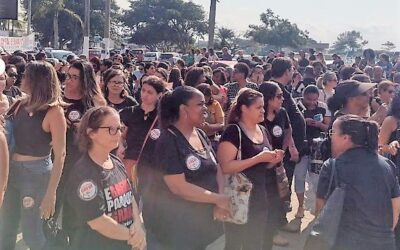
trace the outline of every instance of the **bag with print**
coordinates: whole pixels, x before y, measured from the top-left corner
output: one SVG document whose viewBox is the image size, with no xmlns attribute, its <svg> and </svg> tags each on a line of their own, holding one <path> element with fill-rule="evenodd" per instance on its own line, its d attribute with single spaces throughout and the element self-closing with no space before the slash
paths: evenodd
<svg viewBox="0 0 400 250">
<path fill-rule="evenodd" d="M 238 173 L 234 174 L 225 176 L 225 194 L 231 198 L 231 216 L 224 221 L 236 224 L 246 224 L 248 220 L 249 204 L 250 196 L 253 185 L 249 179 L 242 173 Z M 237 155 L 236 159 L 240 161 L 242 157 L 241 152 L 241 132 L 240 127 L 236 125 L 238 129 L 239 135 L 239 146 Z"/>
<path fill-rule="evenodd" d="M 275 167 L 276 179 L 277 183 L 277 187 L 280 199 L 284 201 L 289 201 L 290 199 L 290 194 L 288 178 L 286 174 L 285 167 L 284 169 L 283 163 L 281 163 Z"/>
</svg>

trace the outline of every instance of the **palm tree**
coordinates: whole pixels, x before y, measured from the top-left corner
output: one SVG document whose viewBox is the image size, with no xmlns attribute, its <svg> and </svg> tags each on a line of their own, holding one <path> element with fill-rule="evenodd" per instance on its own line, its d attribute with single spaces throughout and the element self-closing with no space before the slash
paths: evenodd
<svg viewBox="0 0 400 250">
<path fill-rule="evenodd" d="M 77 26 L 83 30 L 83 24 L 82 20 L 79 15 L 74 12 L 74 11 L 69 9 L 65 7 L 65 4 L 66 0 L 47 0 L 45 1 L 41 1 L 41 4 L 38 5 L 36 10 L 35 11 L 34 17 L 39 16 L 49 16 L 53 18 L 53 47 L 56 49 L 60 48 L 59 47 L 59 14 L 62 13 L 66 14 L 68 17 L 75 21 L 80 25 Z"/>
<path fill-rule="evenodd" d="M 222 41 L 221 42 L 220 47 L 230 47 L 230 43 L 235 37 L 235 32 L 231 29 L 223 27 L 222 27 L 218 29 L 217 34 L 216 34 L 218 39 Z"/>
<path fill-rule="evenodd" d="M 208 47 L 210 48 L 214 48 L 214 35 L 215 29 L 216 11 L 216 7 L 218 0 L 211 0 L 210 4 L 209 23 L 209 31 L 208 35 L 209 35 L 208 43 Z"/>
</svg>

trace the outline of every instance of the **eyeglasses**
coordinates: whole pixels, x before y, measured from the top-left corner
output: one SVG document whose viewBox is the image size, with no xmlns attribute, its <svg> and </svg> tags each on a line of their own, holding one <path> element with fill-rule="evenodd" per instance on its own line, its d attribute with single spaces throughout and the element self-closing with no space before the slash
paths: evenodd
<svg viewBox="0 0 400 250">
<path fill-rule="evenodd" d="M 334 132 L 331 128 L 328 132 L 329 137 L 331 137 L 335 134 L 337 133 L 335 132 Z"/>
<path fill-rule="evenodd" d="M 283 94 L 277 94 L 275 97 L 278 99 L 283 99 Z"/>
<path fill-rule="evenodd" d="M 124 84 L 126 82 L 120 81 L 110 81 L 109 83 L 111 84 L 120 86 Z"/>
<path fill-rule="evenodd" d="M 67 72 L 66 79 L 67 80 L 71 79 L 74 80 L 79 80 L 80 78 L 81 77 L 76 75 L 72 75 L 68 73 Z"/>
<path fill-rule="evenodd" d="M 122 127 L 120 126 L 116 127 L 108 126 L 107 127 L 105 126 L 103 127 L 98 127 L 98 129 L 108 129 L 109 134 L 111 135 L 115 135 L 119 132 L 117 131 L 122 131 Z"/>
<path fill-rule="evenodd" d="M 18 77 L 18 73 L 14 72 L 12 72 L 8 74 L 9 77 L 13 77 L 17 78 Z"/>
</svg>

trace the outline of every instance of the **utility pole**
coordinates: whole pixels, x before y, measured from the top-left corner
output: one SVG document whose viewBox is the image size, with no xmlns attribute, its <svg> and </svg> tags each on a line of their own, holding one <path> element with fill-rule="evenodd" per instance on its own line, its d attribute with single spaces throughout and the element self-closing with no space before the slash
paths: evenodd
<svg viewBox="0 0 400 250">
<path fill-rule="evenodd" d="M 84 33 L 83 50 L 83 54 L 87 56 L 88 59 L 89 57 L 89 45 L 90 27 L 90 0 L 85 0 L 85 8 L 84 27 Z"/>
<path fill-rule="evenodd" d="M 211 0 L 210 4 L 209 23 L 209 31 L 208 36 L 209 34 L 208 41 L 208 48 L 214 48 L 214 38 L 215 28 L 216 14 L 216 10 L 217 0 Z"/>
<path fill-rule="evenodd" d="M 110 43 L 110 22 L 111 16 L 110 18 L 111 12 L 111 0 L 106 0 L 105 11 L 106 17 L 104 29 L 104 39 L 106 55 L 109 55 Z"/>
<path fill-rule="evenodd" d="M 27 30 L 27 35 L 30 35 L 31 33 L 31 27 L 32 11 L 32 0 L 28 0 L 28 14 L 27 12 L 28 17 Z"/>
</svg>

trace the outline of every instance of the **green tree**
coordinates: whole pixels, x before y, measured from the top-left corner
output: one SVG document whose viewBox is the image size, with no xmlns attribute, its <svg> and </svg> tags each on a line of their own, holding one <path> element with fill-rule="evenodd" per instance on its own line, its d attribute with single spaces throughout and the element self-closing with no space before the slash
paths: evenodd
<svg viewBox="0 0 400 250">
<path fill-rule="evenodd" d="M 274 13 L 271 9 L 266 9 L 268 10 L 260 15 L 261 25 L 249 25 L 249 29 L 245 35 L 247 37 L 261 44 L 273 46 L 279 50 L 284 47 L 298 48 L 307 43 L 308 36 L 308 32 L 299 29 L 296 24 L 293 24 L 287 19 L 282 18 Z"/>
<path fill-rule="evenodd" d="M 385 51 L 390 51 L 396 48 L 396 46 L 393 42 L 387 41 L 386 42 L 382 44 L 382 49 L 387 50 Z"/>
<path fill-rule="evenodd" d="M 59 11 L 58 22 L 58 34 L 59 38 L 57 40 L 62 48 L 65 44 L 70 44 L 70 49 L 77 50 L 82 47 L 83 35 L 83 25 L 82 21 L 84 18 L 84 0 L 32 0 L 32 13 L 34 13 L 32 20 L 32 26 L 34 31 L 38 33 L 41 44 L 46 45 L 50 43 L 54 44 L 54 18 L 48 18 L 49 16 L 54 17 L 53 13 L 58 7 L 51 4 L 63 4 L 64 7 Z M 104 0 L 91 0 L 91 17 L 90 24 L 91 34 L 92 38 L 95 34 L 103 35 L 105 15 L 105 4 Z M 120 19 L 120 11 L 114 0 L 113 0 L 111 8 L 111 39 L 117 39 L 122 36 Z M 26 9 L 28 1 L 24 0 L 23 4 Z M 72 12 L 74 15 L 70 15 Z"/>
<path fill-rule="evenodd" d="M 339 54 L 353 56 L 357 54 L 361 53 L 362 48 L 369 42 L 365 40 L 364 40 L 360 32 L 356 31 L 352 30 L 354 31 L 347 31 L 339 34 L 331 49 L 331 52 Z"/>
<path fill-rule="evenodd" d="M 188 49 L 194 42 L 194 37 L 201 37 L 207 33 L 207 22 L 203 8 L 199 5 L 181 0 L 138 0 L 140 1 L 130 0 L 130 9 L 126 11 L 123 16 L 123 22 L 126 26 L 131 28 L 131 42 L 142 45 L 145 45 L 152 49 L 159 48 L 164 50 L 168 50 L 173 48 L 177 48 L 184 50 Z"/>
<path fill-rule="evenodd" d="M 220 40 L 220 44 L 219 42 L 218 46 L 220 48 L 226 47 L 231 48 L 231 44 L 232 44 L 235 37 L 236 37 L 235 32 L 231 29 L 224 27 L 220 27 L 222 28 L 218 28 L 216 36 Z"/>
<path fill-rule="evenodd" d="M 60 19 L 68 19 L 72 23 L 77 23 L 77 28 L 81 30 L 83 27 L 82 19 L 77 13 L 70 9 L 66 7 L 67 0 L 32 0 L 32 21 L 33 27 L 39 30 L 47 30 L 42 34 L 45 34 L 48 42 L 51 40 L 54 48 L 59 48 L 59 23 Z M 27 7 L 28 1 L 24 1 L 25 8 Z M 49 27 L 53 27 L 50 30 Z"/>
</svg>

